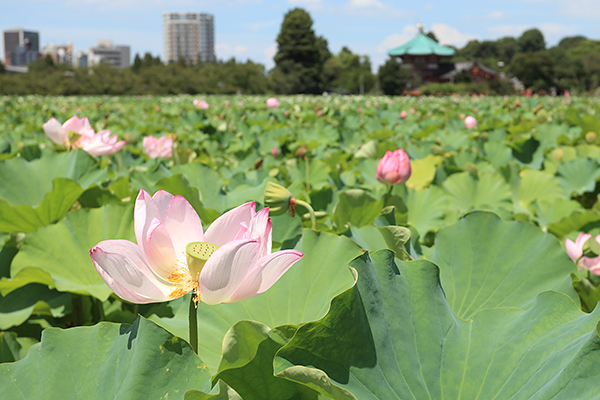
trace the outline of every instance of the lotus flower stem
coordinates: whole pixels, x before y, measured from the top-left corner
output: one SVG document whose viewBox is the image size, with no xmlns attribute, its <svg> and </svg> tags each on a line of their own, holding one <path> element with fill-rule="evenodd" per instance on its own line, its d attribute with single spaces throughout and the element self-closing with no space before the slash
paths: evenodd
<svg viewBox="0 0 600 400">
<path fill-rule="evenodd" d="M 310 191 L 310 179 L 309 166 L 309 162 L 308 157 L 305 157 L 305 161 L 306 181 L 306 190 L 308 194 Z"/>
<path fill-rule="evenodd" d="M 297 199 L 296 200 L 297 205 L 300 205 L 304 207 L 308 210 L 310 217 L 312 225 L 312 228 L 315 232 L 317 229 L 317 225 L 316 218 L 314 210 L 310 204 L 301 200 Z"/>
<path fill-rule="evenodd" d="M 189 342 L 192 348 L 197 355 L 198 353 L 198 330 L 197 313 L 196 304 L 194 300 L 195 295 L 193 292 L 190 298 L 189 315 Z"/>
</svg>

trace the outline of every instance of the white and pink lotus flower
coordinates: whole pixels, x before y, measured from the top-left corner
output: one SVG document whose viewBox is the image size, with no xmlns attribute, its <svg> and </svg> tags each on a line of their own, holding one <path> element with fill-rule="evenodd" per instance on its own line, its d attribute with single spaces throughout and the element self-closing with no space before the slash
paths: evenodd
<svg viewBox="0 0 600 400">
<path fill-rule="evenodd" d="M 266 104 L 268 108 L 277 108 L 280 104 L 279 100 L 277 98 L 273 97 L 270 98 L 266 100 Z"/>
<path fill-rule="evenodd" d="M 204 100 L 196 99 L 193 100 L 193 105 L 198 108 L 202 110 L 207 110 L 210 106 L 210 104 Z"/>
<path fill-rule="evenodd" d="M 394 185 L 406 182 L 410 178 L 412 170 L 409 157 L 403 149 L 398 149 L 392 152 L 388 150 L 384 156 L 379 162 L 376 171 L 376 177 L 378 181 L 392 185 Z"/>
<path fill-rule="evenodd" d="M 477 127 L 477 120 L 472 116 L 467 116 L 464 120 L 465 128 L 468 129 L 476 129 Z"/>
<path fill-rule="evenodd" d="M 267 207 L 256 212 L 254 202 L 244 204 L 222 215 L 204 232 L 199 216 L 185 198 L 159 190 L 153 197 L 142 189 L 136 199 L 134 219 L 137 244 L 126 240 L 108 240 L 100 242 L 90 250 L 90 255 L 97 270 L 109 287 L 123 300 L 138 304 L 168 301 L 182 296 L 191 291 L 206 304 L 231 303 L 254 297 L 270 288 L 303 254 L 296 250 L 283 250 L 272 253 L 272 228 Z"/>
<path fill-rule="evenodd" d="M 580 270 L 583 269 L 587 270 L 596 275 L 600 275 L 600 256 L 596 257 L 583 257 L 583 246 L 592 236 L 586 233 L 580 233 L 574 242 L 567 237 L 565 241 L 565 247 L 568 255 L 577 265 Z M 593 239 L 600 243 L 600 235 L 596 235 Z"/>
<path fill-rule="evenodd" d="M 143 142 L 143 147 L 147 155 L 152 159 L 157 158 L 168 158 L 172 157 L 173 147 L 173 139 L 169 135 L 165 135 L 159 138 L 156 138 L 152 136 L 148 136 L 144 137 Z"/>
<path fill-rule="evenodd" d="M 43 129 L 46 135 L 54 142 L 59 145 L 65 146 L 68 148 L 81 148 L 93 157 L 97 157 L 103 155 L 110 155 L 118 151 L 125 145 L 125 141 L 119 141 L 116 135 L 110 136 L 110 130 L 103 130 L 97 133 L 92 128 L 87 117 L 81 118 L 74 116 L 61 125 L 59 121 L 54 118 L 52 118 L 43 125 Z"/>
</svg>

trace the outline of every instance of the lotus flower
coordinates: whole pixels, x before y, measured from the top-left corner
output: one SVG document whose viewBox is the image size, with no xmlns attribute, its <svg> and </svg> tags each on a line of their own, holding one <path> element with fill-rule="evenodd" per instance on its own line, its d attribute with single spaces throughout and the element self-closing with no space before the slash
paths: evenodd
<svg viewBox="0 0 600 400">
<path fill-rule="evenodd" d="M 276 108 L 278 107 L 280 103 L 275 97 L 272 97 L 266 100 L 266 104 L 268 108 Z"/>
<path fill-rule="evenodd" d="M 403 149 L 398 149 L 393 152 L 387 151 L 383 158 L 379 162 L 376 173 L 376 178 L 381 182 L 393 185 L 406 182 L 411 177 L 411 164 L 408 156 Z"/>
<path fill-rule="evenodd" d="M 401 119 L 405 119 L 407 116 L 407 112 L 404 110 L 402 110 L 400 114 Z"/>
<path fill-rule="evenodd" d="M 590 234 L 580 233 L 579 234 L 575 242 L 567 238 L 565 242 L 566 251 L 570 258 L 577 264 L 580 269 L 585 269 L 596 275 L 600 275 L 600 256 L 592 258 L 586 257 L 582 257 L 584 244 L 592 237 Z M 600 243 L 600 235 L 598 235 L 593 239 Z"/>
<path fill-rule="evenodd" d="M 120 150 L 124 145 L 126 141 L 117 141 L 117 135 L 110 136 L 110 130 L 105 130 L 95 133 L 89 122 L 88 118 L 81 119 L 74 115 L 61 126 L 60 122 L 53 117 L 47 122 L 43 126 L 44 131 L 49 138 L 56 143 L 68 147 L 77 148 L 81 148 L 93 157 L 112 154 Z"/>
<path fill-rule="evenodd" d="M 285 250 L 271 253 L 272 231 L 268 207 L 256 212 L 254 202 L 244 204 L 222 215 L 204 233 L 200 219 L 190 204 L 182 196 L 174 196 L 164 191 L 158 191 L 153 197 L 141 189 L 136 201 L 134 219 L 137 244 L 126 240 L 108 240 L 100 242 L 90 250 L 90 255 L 97 270 L 107 284 L 118 296 L 127 301 L 140 304 L 166 301 L 180 297 L 192 290 L 206 304 L 231 303 L 253 297 L 269 289 L 303 254 L 296 250 Z"/>
<path fill-rule="evenodd" d="M 172 156 L 173 146 L 173 139 L 166 135 L 160 138 L 156 138 L 151 136 L 144 137 L 143 142 L 143 146 L 145 151 L 150 158 L 169 158 Z"/>
<path fill-rule="evenodd" d="M 205 110 L 209 108 L 210 107 L 209 103 L 208 103 L 204 100 L 195 99 L 193 102 L 193 105 L 198 108 L 202 110 Z"/>
<path fill-rule="evenodd" d="M 464 120 L 465 128 L 468 129 L 473 129 L 477 128 L 477 121 L 474 117 L 470 116 L 467 116 Z"/>
</svg>

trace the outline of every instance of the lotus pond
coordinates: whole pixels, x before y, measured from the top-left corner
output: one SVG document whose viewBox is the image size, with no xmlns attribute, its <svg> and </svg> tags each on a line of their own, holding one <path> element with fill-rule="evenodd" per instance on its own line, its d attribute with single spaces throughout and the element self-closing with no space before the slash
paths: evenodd
<svg viewBox="0 0 600 400">
<path fill-rule="evenodd" d="M 395 98 L 381 97 L 283 97 L 267 108 L 266 97 L 210 96 L 198 99 L 191 97 L 31 97 L 0 97 L 0 391 L 2 399 L 383 399 L 600 399 L 599 275 L 596 244 L 576 240 L 580 233 L 600 235 L 600 100 L 593 98 L 511 97 L 470 97 Z M 94 266 L 89 250 L 103 241 L 120 239 L 136 243 L 134 212 L 137 197 L 162 191 L 185 197 L 206 229 L 232 208 L 254 201 L 258 211 L 270 202 L 273 252 L 303 256 L 263 293 L 229 303 L 209 304 L 189 293 L 169 301 L 133 303 L 119 298 Z M 110 156 L 88 151 L 70 129 L 63 131 L 70 141 L 63 147 L 45 135 L 43 125 L 53 117 L 61 124 L 73 116 L 87 117 L 95 132 L 108 130 L 125 144 Z M 402 148 L 408 156 L 412 171 L 408 180 L 392 185 L 377 180 L 378 163 L 387 152 Z M 566 253 L 565 240 L 577 242 L 587 263 L 575 263 Z M 146 142 L 167 135 L 158 146 L 173 142 L 170 158 L 162 149 L 147 150 Z M 270 188 L 283 189 L 283 207 L 270 201 Z M 197 331 L 190 330 L 191 311 L 196 314 Z M 467 129 L 464 119 L 474 117 L 478 125 Z"/>
</svg>

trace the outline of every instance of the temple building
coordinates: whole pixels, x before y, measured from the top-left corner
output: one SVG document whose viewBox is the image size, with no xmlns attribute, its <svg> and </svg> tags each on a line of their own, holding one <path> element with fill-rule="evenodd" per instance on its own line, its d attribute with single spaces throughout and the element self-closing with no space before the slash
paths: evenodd
<svg viewBox="0 0 600 400">
<path fill-rule="evenodd" d="M 464 71 L 470 75 L 473 82 L 477 82 L 501 78 L 499 73 L 484 66 L 477 61 L 463 62 L 451 62 L 452 57 L 455 55 L 455 50 L 449 47 L 441 45 L 423 32 L 422 25 L 418 24 L 419 32 L 415 38 L 405 44 L 388 51 L 389 56 L 401 58 L 403 64 L 406 68 L 410 68 L 416 73 L 420 75 L 424 82 L 453 82 L 456 75 Z"/>
</svg>

